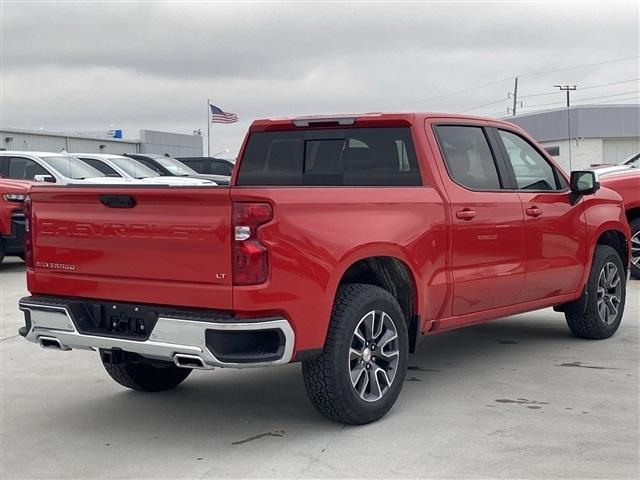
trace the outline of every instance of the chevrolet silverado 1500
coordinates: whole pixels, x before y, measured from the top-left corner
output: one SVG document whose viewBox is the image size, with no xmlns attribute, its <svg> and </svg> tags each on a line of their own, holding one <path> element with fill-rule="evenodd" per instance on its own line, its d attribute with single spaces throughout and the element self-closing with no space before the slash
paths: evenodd
<svg viewBox="0 0 640 480">
<path fill-rule="evenodd" d="M 381 418 L 393 405 L 405 380 L 408 355 L 425 336 L 505 316 L 552 306 L 564 313 L 570 330 L 580 338 L 603 339 L 616 332 L 623 314 L 631 238 L 620 195 L 599 185 L 593 172 L 573 172 L 570 179 L 522 129 L 501 121 L 468 116 L 415 113 L 258 120 L 249 129 L 229 187 L 87 186 L 36 185 L 25 203 L 27 219 L 26 256 L 29 296 L 20 300 L 26 324 L 19 332 L 28 340 L 56 350 L 94 349 L 115 381 L 135 390 L 158 391 L 176 387 L 193 369 L 238 368 L 301 362 L 305 387 L 314 406 L 321 413 L 339 422 L 362 424 Z"/>
</svg>

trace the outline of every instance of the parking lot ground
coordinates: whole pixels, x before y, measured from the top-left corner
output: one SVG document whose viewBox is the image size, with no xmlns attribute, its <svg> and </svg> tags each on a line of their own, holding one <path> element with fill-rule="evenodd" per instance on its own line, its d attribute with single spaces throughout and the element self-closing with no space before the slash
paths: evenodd
<svg viewBox="0 0 640 480">
<path fill-rule="evenodd" d="M 317 415 L 306 398 L 298 364 L 273 369 L 196 371 L 175 391 L 153 394 L 131 392 L 114 383 L 105 373 L 95 352 L 56 352 L 43 349 L 16 336 L 23 319 L 16 300 L 26 293 L 23 264 L 10 261 L 0 265 L 1 315 L 1 478 L 210 478 L 214 477 L 307 478 L 392 478 L 396 477 L 469 478 L 639 478 L 639 355 L 640 281 L 629 282 L 625 316 L 618 334 L 605 341 L 583 341 L 571 336 L 561 314 L 548 310 L 519 315 L 429 338 L 411 359 L 406 385 L 394 409 L 378 423 L 361 427 L 336 425 Z"/>
</svg>

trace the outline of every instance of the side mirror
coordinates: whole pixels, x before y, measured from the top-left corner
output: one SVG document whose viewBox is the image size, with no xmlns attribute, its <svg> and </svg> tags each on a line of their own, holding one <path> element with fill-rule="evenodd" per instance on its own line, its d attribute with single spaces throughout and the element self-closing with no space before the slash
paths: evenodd
<svg viewBox="0 0 640 480">
<path fill-rule="evenodd" d="M 600 183 L 596 180 L 596 175 L 594 171 L 572 171 L 570 178 L 570 199 L 572 204 L 576 203 L 581 196 L 594 194 L 600 187 Z"/>
<path fill-rule="evenodd" d="M 55 183 L 57 183 L 56 182 L 55 178 L 51 175 L 47 175 L 42 174 L 38 175 L 34 175 L 34 181 L 40 182 Z"/>
</svg>

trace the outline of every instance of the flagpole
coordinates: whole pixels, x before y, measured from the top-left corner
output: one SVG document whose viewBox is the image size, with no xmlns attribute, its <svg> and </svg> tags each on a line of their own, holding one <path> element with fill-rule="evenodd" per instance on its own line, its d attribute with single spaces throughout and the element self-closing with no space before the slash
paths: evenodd
<svg viewBox="0 0 640 480">
<path fill-rule="evenodd" d="M 211 130 L 210 125 L 211 127 L 210 114 L 210 99 L 207 99 L 207 152 L 207 156 L 210 157 L 210 148 L 211 144 L 210 140 L 211 136 Z"/>
</svg>

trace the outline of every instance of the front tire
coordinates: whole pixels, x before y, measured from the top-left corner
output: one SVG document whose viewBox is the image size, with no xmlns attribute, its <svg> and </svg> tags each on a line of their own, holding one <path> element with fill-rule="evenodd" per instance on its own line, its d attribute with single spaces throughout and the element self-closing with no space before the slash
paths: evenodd
<svg viewBox="0 0 640 480">
<path fill-rule="evenodd" d="M 334 304 L 324 349 L 322 354 L 313 360 L 303 362 L 302 369 L 306 391 L 316 410 L 323 415 L 340 423 L 360 425 L 376 421 L 389 411 L 397 399 L 405 379 L 408 353 L 408 333 L 403 313 L 396 299 L 387 291 L 377 286 L 362 284 L 347 284 L 339 287 Z"/>
<path fill-rule="evenodd" d="M 103 359 L 103 366 L 112 379 L 124 387 L 139 391 L 150 392 L 156 392 L 169 390 L 174 388 L 182 382 L 191 373 L 191 369 L 178 367 L 170 362 L 157 362 L 151 363 L 142 361 L 117 363 L 118 364 L 106 363 Z"/>
<path fill-rule="evenodd" d="M 640 218 L 637 218 L 630 222 L 631 236 L 632 234 L 631 243 L 631 275 L 636 279 L 640 280 Z"/>
<path fill-rule="evenodd" d="M 586 307 L 583 312 L 567 311 L 565 315 L 567 323 L 571 331 L 579 338 L 592 339 L 603 339 L 612 336 L 617 330 L 620 324 L 624 310 L 626 287 L 626 277 L 622 262 L 617 251 L 606 245 L 596 245 L 590 273 L 585 289 L 586 299 Z"/>
</svg>

